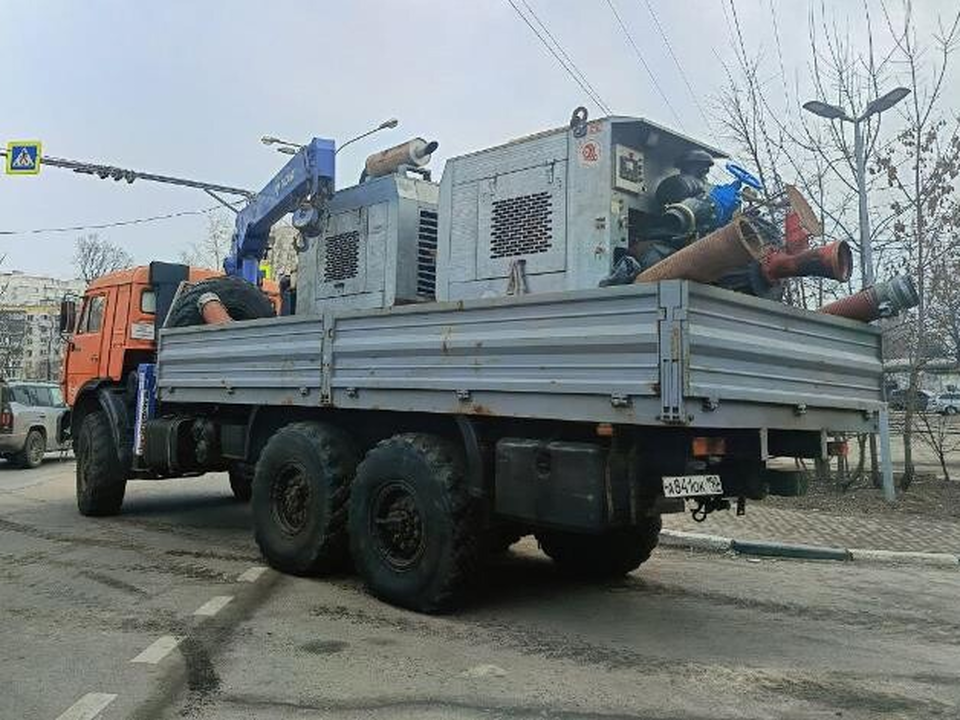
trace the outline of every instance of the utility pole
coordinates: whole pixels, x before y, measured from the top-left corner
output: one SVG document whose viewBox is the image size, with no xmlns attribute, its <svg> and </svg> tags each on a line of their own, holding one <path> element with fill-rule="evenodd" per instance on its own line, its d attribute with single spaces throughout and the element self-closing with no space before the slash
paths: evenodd
<svg viewBox="0 0 960 720">
<path fill-rule="evenodd" d="M 861 115 L 851 118 L 843 108 L 817 100 L 805 102 L 802 107 L 813 114 L 826 119 L 852 123 L 854 131 L 854 150 L 858 196 L 861 282 L 861 289 L 874 285 L 875 281 L 872 241 L 870 230 L 866 181 L 866 145 L 862 124 L 872 117 L 892 107 L 911 92 L 908 88 L 898 87 L 869 102 Z M 882 483 L 885 499 L 890 502 L 895 501 L 895 492 L 890 444 L 889 415 L 888 407 L 885 402 L 880 411 L 878 420 L 881 446 L 882 466 Z M 876 437 L 871 434 L 870 439 L 871 458 L 876 458 Z M 886 383 L 884 379 L 881 398 L 886 401 Z"/>
<path fill-rule="evenodd" d="M 866 184 L 866 151 L 862 128 L 862 122 L 864 118 L 858 118 L 853 121 L 854 129 L 854 151 L 857 170 L 856 175 L 859 206 L 859 229 L 861 252 L 861 288 L 869 287 L 875 284 L 873 254 L 867 200 L 868 200 Z"/>
</svg>

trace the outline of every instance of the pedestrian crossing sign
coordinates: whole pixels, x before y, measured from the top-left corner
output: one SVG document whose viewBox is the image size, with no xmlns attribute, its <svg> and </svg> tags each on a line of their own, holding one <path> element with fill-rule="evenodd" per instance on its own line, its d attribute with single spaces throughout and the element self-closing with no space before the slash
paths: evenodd
<svg viewBox="0 0 960 720">
<path fill-rule="evenodd" d="M 7 143 L 6 156 L 6 173 L 10 175 L 27 175 L 38 174 L 40 170 L 41 148 L 41 141 L 12 141 Z"/>
</svg>

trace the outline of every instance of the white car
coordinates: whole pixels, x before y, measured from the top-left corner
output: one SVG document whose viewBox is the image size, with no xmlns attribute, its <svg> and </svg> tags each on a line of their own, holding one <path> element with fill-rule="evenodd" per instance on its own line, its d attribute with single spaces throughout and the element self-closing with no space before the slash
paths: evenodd
<svg viewBox="0 0 960 720">
<path fill-rule="evenodd" d="M 954 391 L 939 394 L 931 403 L 929 409 L 937 412 L 941 414 L 954 415 L 960 413 L 960 392 Z"/>
<path fill-rule="evenodd" d="M 45 452 L 65 449 L 70 445 L 63 417 L 67 411 L 60 389 L 56 384 L 31 381 L 0 381 L 0 458 L 10 460 L 14 465 L 24 468 L 35 468 L 42 462 Z"/>
</svg>

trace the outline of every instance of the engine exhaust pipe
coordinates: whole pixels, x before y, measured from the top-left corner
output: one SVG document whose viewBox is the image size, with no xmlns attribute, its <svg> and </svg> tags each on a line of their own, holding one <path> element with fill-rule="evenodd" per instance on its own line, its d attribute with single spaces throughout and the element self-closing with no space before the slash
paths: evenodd
<svg viewBox="0 0 960 720">
<path fill-rule="evenodd" d="M 403 166 L 422 167 L 430 161 L 432 153 L 438 148 L 438 142 L 434 141 L 428 142 L 418 137 L 369 156 L 366 160 L 364 173 L 366 178 L 372 178 L 392 174 Z"/>
<path fill-rule="evenodd" d="M 822 277 L 844 282 L 849 280 L 852 272 L 853 258 L 849 245 L 843 240 L 819 247 L 810 248 L 792 255 L 789 249 L 767 252 L 761 259 L 761 269 L 764 279 L 771 284 L 781 279 L 792 277 Z"/>
<path fill-rule="evenodd" d="M 729 272 L 745 265 L 761 256 L 763 244 L 758 233 L 751 223 L 744 218 L 738 218 L 662 260 L 638 275 L 635 282 L 650 282 L 669 279 L 685 279 L 705 283 L 713 282 Z"/>
<path fill-rule="evenodd" d="M 820 308 L 819 312 L 835 315 L 868 323 L 881 318 L 892 317 L 907 309 L 914 307 L 919 303 L 919 297 L 913 282 L 909 276 L 895 276 L 889 280 L 877 284 L 858 293 L 838 300 Z"/>
</svg>

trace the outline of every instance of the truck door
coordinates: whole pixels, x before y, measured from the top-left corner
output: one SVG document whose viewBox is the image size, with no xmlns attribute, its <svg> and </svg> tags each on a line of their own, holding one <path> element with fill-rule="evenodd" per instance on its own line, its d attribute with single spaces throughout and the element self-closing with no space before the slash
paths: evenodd
<svg viewBox="0 0 960 720">
<path fill-rule="evenodd" d="M 104 320 L 108 303 L 108 295 L 106 289 L 102 293 L 90 294 L 84 298 L 76 329 L 71 339 L 71 345 L 69 349 L 69 359 L 66 367 L 67 379 L 67 402 L 72 405 L 78 391 L 87 381 L 100 377 L 101 358 L 109 349 L 110 338 L 104 331 Z"/>
</svg>

